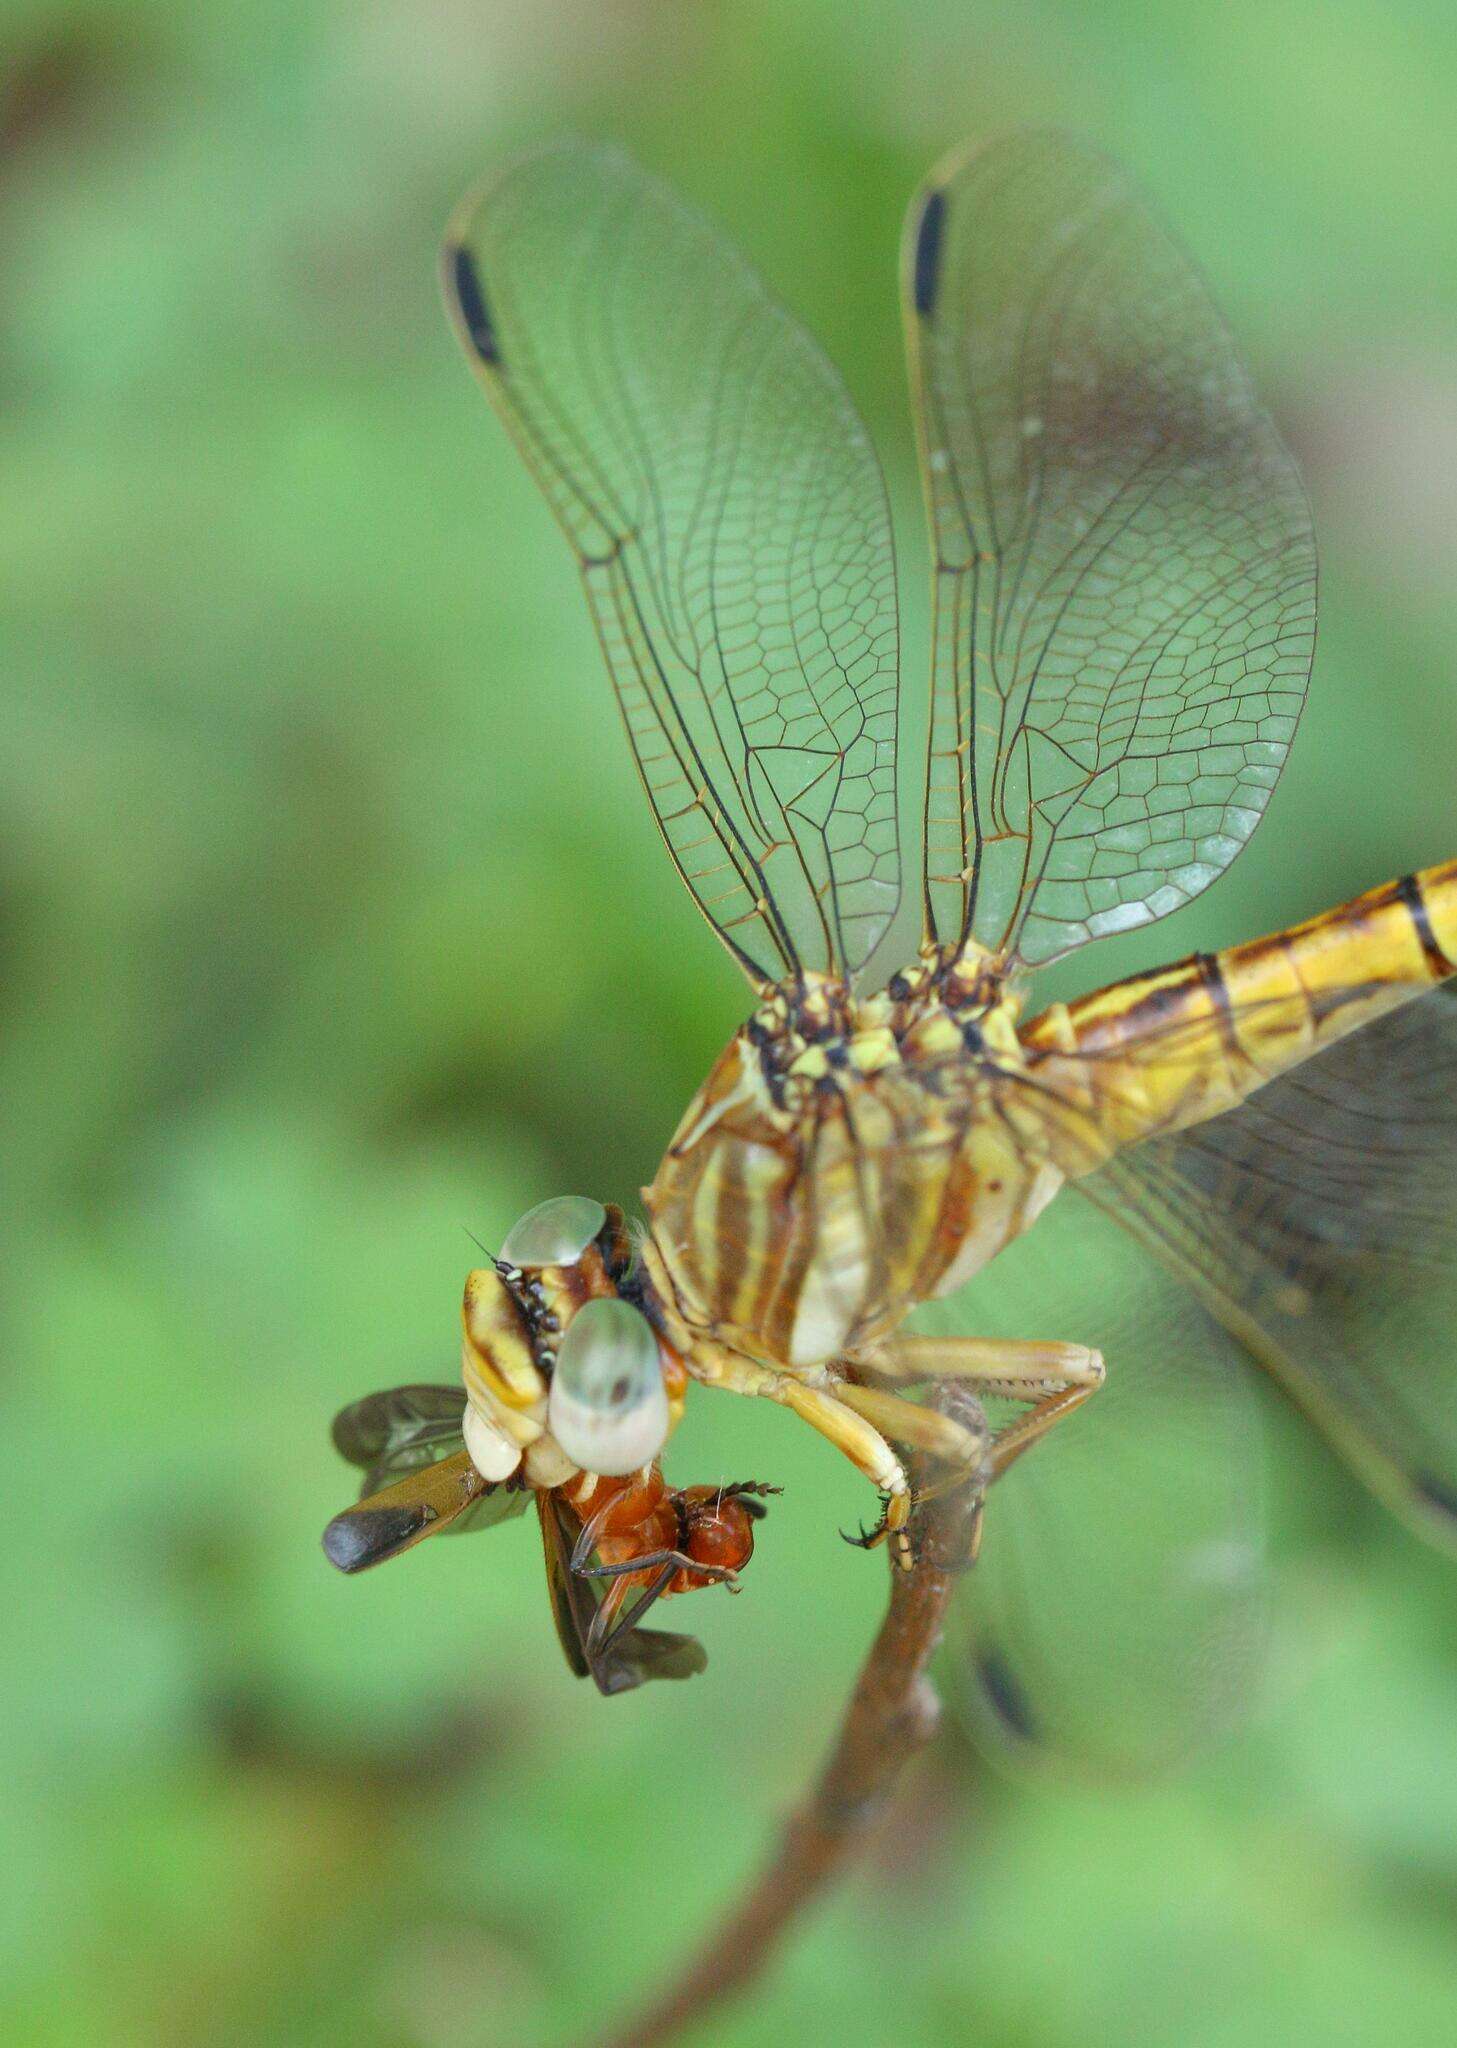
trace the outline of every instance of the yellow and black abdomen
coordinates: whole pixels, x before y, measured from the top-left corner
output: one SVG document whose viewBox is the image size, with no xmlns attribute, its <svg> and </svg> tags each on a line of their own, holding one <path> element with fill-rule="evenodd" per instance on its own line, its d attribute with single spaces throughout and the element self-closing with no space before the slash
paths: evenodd
<svg viewBox="0 0 1457 2048">
<path fill-rule="evenodd" d="M 1382 886 L 1296 927 L 1122 982 L 1040 1015 L 1020 1034 L 1034 1072 L 1089 1115 L 1109 1151 L 1157 1132 L 1181 1129 L 1232 1108 L 1260 1086 L 1457 971 L 1457 860 Z"/>
</svg>

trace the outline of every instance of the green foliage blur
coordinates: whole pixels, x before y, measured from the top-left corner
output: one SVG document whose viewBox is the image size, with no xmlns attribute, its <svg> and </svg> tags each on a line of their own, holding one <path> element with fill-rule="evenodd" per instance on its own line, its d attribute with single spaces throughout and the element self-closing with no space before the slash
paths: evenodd
<svg viewBox="0 0 1457 2048">
<path fill-rule="evenodd" d="M 8 1633 L 0 1724 L 0 2037 L 5 2043 L 420 2048 L 581 2038 L 651 1987 L 755 1859 L 819 1753 L 882 1604 L 882 1572 L 836 1538 L 868 1507 L 852 1474 L 786 1416 L 700 1395 L 669 1459 L 674 1476 L 783 1482 L 741 1599 L 701 1595 L 686 1621 L 710 1646 L 706 1677 L 608 1703 L 568 1679 L 552 1637 L 530 1519 L 346 1583 L 324 1565 L 317 1532 L 350 1491 L 326 1434 L 334 1408 L 377 1385 L 454 1375 L 460 1277 L 529 1203 L 570 1190 L 631 1202 L 744 997 L 659 853 L 618 732 L 566 551 L 448 337 L 432 272 L 440 226 L 460 190 L 520 143 L 566 129 L 618 137 L 727 223 L 840 362 L 881 446 L 898 518 L 912 731 L 925 663 L 924 563 L 892 277 L 899 215 L 916 180 L 950 143 L 1018 121 L 1072 124 L 1131 161 L 1204 263 L 1307 470 L 1323 545 L 1323 633 L 1304 733 L 1268 821 L 1230 879 L 1181 918 L 1078 969 L 1083 981 L 1274 926 L 1457 848 L 1453 547 L 1457 471 L 1457 14 L 1435 0 L 1225 0 L 1223 5 L 791 0 L 238 0 L 10 0 L 0 11 L 0 411 L 5 506 L 0 858 L 6 1262 L 0 1395 L 8 1499 L 0 1571 Z M 1275 1682 L 1249 1733 L 1182 1780 L 1119 1794 L 1000 1779 L 952 1736 L 918 1772 L 869 1859 L 752 2002 L 702 2036 L 736 2044 L 1427 2044 L 1451 2038 L 1457 1992 L 1457 1573 L 1389 1522 L 1272 1401 L 1280 1624 Z"/>
</svg>

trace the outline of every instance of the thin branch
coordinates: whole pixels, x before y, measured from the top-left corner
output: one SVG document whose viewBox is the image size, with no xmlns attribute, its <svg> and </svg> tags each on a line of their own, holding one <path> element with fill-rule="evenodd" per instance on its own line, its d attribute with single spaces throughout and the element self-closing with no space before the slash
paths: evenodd
<svg viewBox="0 0 1457 2048">
<path fill-rule="evenodd" d="M 907 1762 L 935 1734 L 940 1704 L 926 1673 L 959 1574 L 976 1554 L 983 1487 L 974 1481 L 918 1507 L 911 1522 L 916 1560 L 909 1571 L 892 1569 L 888 1610 L 853 1691 L 834 1747 L 805 1803 L 788 1819 L 774 1853 L 673 1984 L 621 2031 L 602 2038 L 599 2048 L 657 2048 L 753 1983 L 798 1919 L 845 1869 L 865 1840 Z M 965 1416 L 976 1406 L 964 1389 L 939 1388 L 929 1404 Z"/>
</svg>

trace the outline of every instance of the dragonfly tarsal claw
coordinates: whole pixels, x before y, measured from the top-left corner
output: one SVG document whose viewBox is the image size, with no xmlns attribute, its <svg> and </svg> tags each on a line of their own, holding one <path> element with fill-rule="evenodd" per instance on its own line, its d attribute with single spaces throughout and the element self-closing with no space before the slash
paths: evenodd
<svg viewBox="0 0 1457 2048">
<path fill-rule="evenodd" d="M 869 1551 L 889 1542 L 895 1562 L 908 1570 L 913 1560 L 906 1526 L 909 1514 L 910 1500 L 907 1494 L 882 1494 L 880 1515 L 870 1531 L 859 1525 L 855 1534 L 842 1530 L 838 1533 L 850 1546 Z"/>
<path fill-rule="evenodd" d="M 851 1546 L 867 1551 L 877 1548 L 886 1540 L 887 1531 L 886 1516 L 886 1503 L 882 1501 L 881 1513 L 873 1527 L 867 1530 L 863 1524 L 858 1524 L 855 1533 L 842 1529 L 838 1532 L 842 1540 Z"/>
</svg>

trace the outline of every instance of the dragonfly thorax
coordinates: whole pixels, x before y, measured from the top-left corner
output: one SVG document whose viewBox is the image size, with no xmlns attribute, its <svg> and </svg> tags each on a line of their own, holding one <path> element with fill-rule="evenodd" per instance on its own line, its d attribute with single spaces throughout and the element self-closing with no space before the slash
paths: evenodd
<svg viewBox="0 0 1457 2048">
<path fill-rule="evenodd" d="M 841 983 L 805 978 L 776 988 L 726 1049 L 683 1120 L 647 1196 L 654 1277 L 661 1276 L 688 1328 L 713 1332 L 759 1359 L 798 1369 L 823 1366 L 892 1330 L 915 1304 L 960 1284 L 1032 1221 L 1061 1182 L 1056 1106 L 1031 1082 L 1016 1028 L 1017 996 L 990 955 L 929 953 L 875 996 L 857 1000 Z"/>
<path fill-rule="evenodd" d="M 1016 1029 L 1021 997 L 1000 959 L 970 942 L 959 948 L 926 948 L 918 964 L 893 976 L 884 990 L 865 998 L 856 998 L 837 977 L 810 973 L 772 988 L 740 1034 L 754 1054 L 763 1085 L 776 1107 L 792 1115 L 802 1113 L 811 1094 L 841 1090 L 901 1064 L 924 1070 L 952 1058 L 965 1079 L 968 1063 L 983 1060 L 990 1067 L 1025 1064 Z"/>
</svg>

